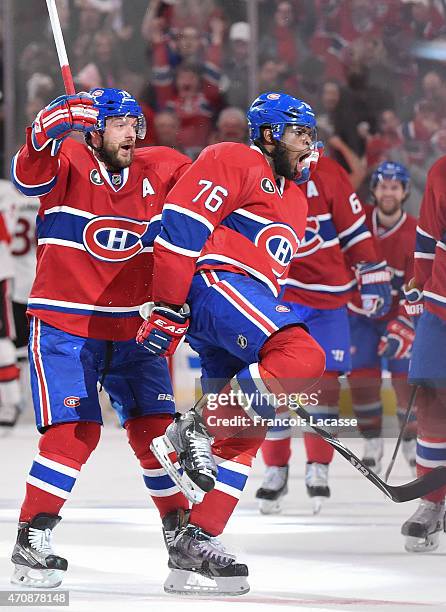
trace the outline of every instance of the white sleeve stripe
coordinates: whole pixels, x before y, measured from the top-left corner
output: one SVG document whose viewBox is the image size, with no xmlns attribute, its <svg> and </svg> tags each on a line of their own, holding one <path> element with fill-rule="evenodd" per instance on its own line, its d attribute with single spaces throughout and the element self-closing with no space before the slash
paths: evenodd
<svg viewBox="0 0 446 612">
<path fill-rule="evenodd" d="M 167 209 L 168 210 L 172 210 L 180 214 L 183 214 L 192 218 L 206 226 L 210 232 L 213 232 L 214 226 L 210 221 L 203 216 L 195 212 L 177 205 L 173 204 L 164 204 L 163 210 Z"/>
<path fill-rule="evenodd" d="M 366 239 L 367 238 L 371 238 L 371 233 L 367 230 L 357 236 L 351 239 L 342 249 L 343 252 L 347 251 L 350 248 L 361 241 Z"/>
<path fill-rule="evenodd" d="M 436 245 L 437 247 L 441 248 L 441 249 L 446 251 L 446 244 L 444 242 L 440 241 L 438 241 Z"/>
<path fill-rule="evenodd" d="M 253 220 L 265 225 L 272 223 L 272 221 L 271 220 L 261 216 L 253 213 L 245 209 L 241 208 L 233 211 L 234 214 L 237 214 Z"/>
<path fill-rule="evenodd" d="M 72 241 L 62 239 L 52 238 L 42 238 L 38 240 L 38 246 L 47 245 L 47 244 L 73 248 L 84 251 L 86 250 L 82 244 Z"/>
<path fill-rule="evenodd" d="M 421 229 L 419 225 L 418 227 L 417 225 L 416 232 L 424 236 L 433 240 L 437 240 L 435 238 L 424 230 Z"/>
<path fill-rule="evenodd" d="M 427 259 L 432 260 L 435 258 L 435 254 L 418 252 L 415 252 L 414 254 L 414 258 L 417 259 Z"/>
<path fill-rule="evenodd" d="M 344 237 L 347 236 L 352 233 L 365 222 L 365 214 L 364 214 L 348 228 L 338 233 L 338 237 L 340 240 Z"/>
<path fill-rule="evenodd" d="M 168 242 L 159 236 L 157 236 L 154 242 L 158 243 L 163 246 L 169 250 L 179 254 L 194 258 L 199 257 L 201 251 L 194 251 L 182 248 L 172 244 Z"/>
<path fill-rule="evenodd" d="M 13 161 L 13 171 L 14 177 L 17 183 L 25 188 L 31 189 L 43 186 L 48 185 L 55 179 L 55 176 L 53 177 L 48 181 L 43 183 L 38 184 L 40 183 L 32 184 L 32 185 L 24 183 L 17 178 L 16 167 L 17 163 L 18 153 L 14 156 Z M 58 160 L 58 164 L 60 167 L 60 160 Z"/>
<path fill-rule="evenodd" d="M 68 213 L 77 216 L 83 217 L 89 219 L 94 219 L 97 215 L 81 210 L 68 206 L 62 205 L 58 205 L 60 206 L 55 206 L 45 210 L 44 215 L 47 215 L 60 212 L 64 213 Z"/>
</svg>

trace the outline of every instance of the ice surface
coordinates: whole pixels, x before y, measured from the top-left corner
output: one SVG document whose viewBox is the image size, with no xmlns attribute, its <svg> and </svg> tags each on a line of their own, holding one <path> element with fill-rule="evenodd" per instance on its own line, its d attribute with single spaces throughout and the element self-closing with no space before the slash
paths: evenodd
<svg viewBox="0 0 446 612">
<path fill-rule="evenodd" d="M 416 502 L 398 505 L 388 500 L 339 456 L 332 465 L 330 481 L 332 495 L 318 516 L 313 516 L 304 486 L 304 455 L 300 439 L 294 441 L 289 492 L 281 515 L 265 517 L 258 514 L 253 492 L 260 484 L 263 466 L 258 458 L 244 495 L 222 539 L 229 548 L 237 551 L 239 560 L 249 564 L 251 592 L 245 596 L 227 599 L 174 597 L 163 593 L 162 584 L 167 574 L 166 555 L 161 535 L 159 518 L 146 493 L 139 466 L 127 443 L 125 432 L 107 422 L 98 448 L 82 471 L 71 497 L 62 511 L 63 520 L 55 531 L 55 550 L 69 559 L 69 569 L 63 587 L 70 590 L 70 612 L 158 611 L 183 612 L 208 610 L 244 612 L 252 610 L 371 611 L 391 611 L 446 610 L 445 535 L 437 552 L 413 556 L 404 551 L 400 525 L 416 508 Z M 16 532 L 16 523 L 27 471 L 36 452 L 38 435 L 32 425 L 19 425 L 16 429 L 0 437 L 0 590 L 12 588 L 9 581 L 12 566 L 9 559 Z M 411 480 L 403 459 L 399 458 L 391 478 L 392 484 Z M 345 442 L 360 454 L 362 444 L 350 439 Z M 389 460 L 394 441 L 387 441 L 385 460 Z"/>
</svg>

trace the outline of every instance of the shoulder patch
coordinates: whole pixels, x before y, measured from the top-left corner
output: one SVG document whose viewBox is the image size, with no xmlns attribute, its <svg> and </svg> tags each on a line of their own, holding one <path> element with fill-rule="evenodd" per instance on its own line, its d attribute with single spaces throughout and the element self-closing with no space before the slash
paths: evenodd
<svg viewBox="0 0 446 612">
<path fill-rule="evenodd" d="M 261 189 L 265 192 L 269 194 L 273 194 L 276 190 L 276 188 L 272 181 L 268 178 L 266 177 L 261 179 Z"/>
<path fill-rule="evenodd" d="M 104 182 L 98 170 L 97 169 L 93 169 L 90 173 L 90 180 L 93 184 L 98 185 L 102 185 L 105 183 Z"/>
</svg>

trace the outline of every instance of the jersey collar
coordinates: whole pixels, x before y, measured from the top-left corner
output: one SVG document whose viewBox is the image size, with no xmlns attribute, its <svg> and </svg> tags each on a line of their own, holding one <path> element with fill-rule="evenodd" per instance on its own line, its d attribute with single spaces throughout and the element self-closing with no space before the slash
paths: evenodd
<svg viewBox="0 0 446 612">
<path fill-rule="evenodd" d="M 398 221 L 392 226 L 381 233 L 378 233 L 378 211 L 375 207 L 372 213 L 372 219 L 373 235 L 381 239 L 389 237 L 393 234 L 403 225 L 407 218 L 407 212 L 403 211 L 402 215 Z"/>
</svg>

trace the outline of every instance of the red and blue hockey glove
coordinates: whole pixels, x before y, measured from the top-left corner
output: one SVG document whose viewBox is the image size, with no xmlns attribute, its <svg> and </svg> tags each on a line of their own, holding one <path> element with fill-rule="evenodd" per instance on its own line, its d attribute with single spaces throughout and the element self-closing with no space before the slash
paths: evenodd
<svg viewBox="0 0 446 612">
<path fill-rule="evenodd" d="M 405 301 L 403 304 L 404 309 L 414 325 L 415 329 L 418 322 L 420 316 L 424 310 L 424 300 L 422 291 L 414 285 L 414 278 L 408 284 L 403 286 L 403 290 L 405 297 Z"/>
<path fill-rule="evenodd" d="M 169 356 L 173 354 L 178 346 L 184 338 L 189 326 L 190 309 L 186 303 L 178 312 L 167 306 L 157 306 L 151 302 L 147 302 L 140 307 L 140 314 L 145 320 L 138 330 L 136 337 L 136 341 L 153 354 L 161 356 Z"/>
<path fill-rule="evenodd" d="M 361 297 L 363 310 L 365 315 L 374 318 L 382 317 L 388 313 L 392 304 L 391 285 L 391 273 L 385 261 L 377 263 L 358 263 L 355 273 Z"/>
<path fill-rule="evenodd" d="M 395 319 L 388 322 L 385 333 L 381 338 L 378 348 L 378 354 L 382 357 L 397 359 L 401 359 L 410 358 L 412 345 L 415 337 L 415 330 L 413 325 L 409 319 L 403 316 L 399 316 Z"/>
<path fill-rule="evenodd" d="M 88 132 L 95 129 L 98 111 L 94 106 L 94 99 L 86 94 L 77 94 L 73 95 L 66 95 L 60 96 L 39 112 L 32 125 L 32 141 L 34 148 L 38 151 L 42 150 L 48 143 L 55 140 L 60 142 L 68 136 L 72 131 Z"/>
<path fill-rule="evenodd" d="M 299 185 L 308 181 L 311 175 L 315 170 L 317 166 L 319 159 L 323 156 L 324 152 L 324 145 L 322 141 L 318 141 L 312 146 L 312 150 L 311 154 L 300 163 L 298 165 L 299 176 L 295 179 L 295 183 Z"/>
</svg>

